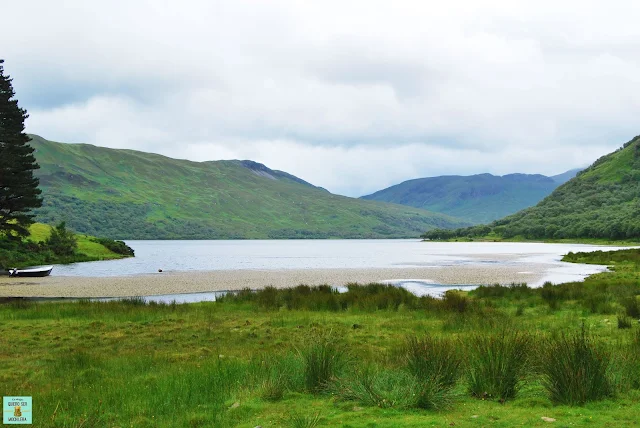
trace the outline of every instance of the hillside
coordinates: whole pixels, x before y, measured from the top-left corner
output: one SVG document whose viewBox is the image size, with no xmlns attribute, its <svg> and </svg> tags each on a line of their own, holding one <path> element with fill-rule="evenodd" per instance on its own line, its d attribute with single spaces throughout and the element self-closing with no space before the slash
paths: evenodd
<svg viewBox="0 0 640 428">
<path fill-rule="evenodd" d="M 551 176 L 550 178 L 554 180 L 558 185 L 563 184 L 568 181 L 575 177 L 583 168 L 576 168 L 578 169 L 573 169 L 557 175 Z"/>
<path fill-rule="evenodd" d="M 52 264 L 117 259 L 133 256 L 133 252 L 127 252 L 125 244 L 108 239 L 99 239 L 92 236 L 80 234 L 74 234 L 77 243 L 77 247 L 73 254 L 63 255 L 58 255 L 45 243 L 51 234 L 52 226 L 35 222 L 29 228 L 29 235 L 24 242 L 19 240 L 0 238 L 0 275 L 7 275 L 6 269 L 10 267 L 21 267 L 32 265 Z"/>
<path fill-rule="evenodd" d="M 443 215 L 397 205 L 361 200 L 335 195 L 284 172 L 272 170 L 261 164 L 250 161 L 223 161 L 197 162 L 173 159 L 159 155 L 129 150 L 117 150 L 82 144 L 67 144 L 51 142 L 33 135 L 31 145 L 36 149 L 35 157 L 41 168 L 36 171 L 44 197 L 44 206 L 36 211 L 38 221 L 52 224 L 65 219 L 68 226 L 79 232 L 119 239 L 230 239 L 253 238 L 371 238 L 416 237 L 426 229 L 462 227 L 466 222 Z"/>
<path fill-rule="evenodd" d="M 640 135 L 628 142 L 620 149 L 599 159 L 575 177 L 559 187 L 537 205 L 485 226 L 479 226 L 451 231 L 433 231 L 425 233 L 424 237 L 432 239 L 447 239 L 461 237 L 473 238 L 490 235 L 501 238 L 552 239 L 578 238 L 585 239 L 591 238 L 616 240 L 627 239 L 634 240 L 640 238 Z"/>
<path fill-rule="evenodd" d="M 542 175 L 512 174 L 501 176 L 486 174 L 467 176 L 441 176 L 410 180 L 363 197 L 365 199 L 396 203 L 454 216 L 476 224 L 484 224 L 514 213 L 520 210 L 534 205 L 552 192 L 557 186 L 574 176 L 578 170 L 574 170 L 552 177 L 547 177 Z"/>
</svg>

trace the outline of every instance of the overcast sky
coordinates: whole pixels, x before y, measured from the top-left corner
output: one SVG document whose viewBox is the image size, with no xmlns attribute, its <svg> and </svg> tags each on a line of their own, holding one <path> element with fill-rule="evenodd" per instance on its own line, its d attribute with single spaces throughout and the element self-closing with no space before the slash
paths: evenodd
<svg viewBox="0 0 640 428">
<path fill-rule="evenodd" d="M 640 133 L 640 4 L 637 0 L 433 1 L 241 1 L 116 1 L 22 0 L 1 2 L 0 57 L 5 58 L 5 71 L 13 77 L 19 104 L 30 112 L 26 130 L 56 141 L 135 149 L 195 160 L 250 159 L 293 174 L 336 193 L 357 197 L 411 178 L 451 174 L 527 172 L 550 175 L 587 165 Z"/>
</svg>

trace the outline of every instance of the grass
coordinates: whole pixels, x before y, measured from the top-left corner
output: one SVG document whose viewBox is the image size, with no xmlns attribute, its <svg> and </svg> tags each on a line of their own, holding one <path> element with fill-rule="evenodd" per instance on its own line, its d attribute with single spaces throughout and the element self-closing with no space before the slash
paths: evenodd
<svg viewBox="0 0 640 428">
<path fill-rule="evenodd" d="M 576 405 L 581 405 L 589 401 L 601 400 L 613 394 L 613 387 L 608 373 L 611 357 L 601 344 L 596 343 L 588 334 L 583 324 L 579 332 L 569 335 L 562 334 L 558 337 L 551 339 L 546 347 L 546 353 L 542 367 L 545 378 L 543 382 L 553 403 Z"/>
<path fill-rule="evenodd" d="M 483 399 L 496 399 L 502 402 L 515 398 L 522 381 L 531 362 L 532 338 L 529 334 L 506 328 L 497 333 L 485 334 L 476 334 L 471 337 L 469 342 L 468 367 L 467 375 L 469 392 L 475 397 Z"/>
<path fill-rule="evenodd" d="M 378 427 L 409 426 L 547 426 L 541 417 L 553 417 L 561 426 L 635 426 L 640 402 L 640 325 L 619 330 L 616 319 L 625 298 L 640 291 L 634 263 L 618 262 L 615 272 L 591 276 L 584 284 L 557 285 L 557 308 L 551 309 L 540 290 L 521 285 L 483 287 L 470 293 L 439 300 L 412 297 L 379 285 L 349 287 L 349 292 L 337 296 L 322 286 L 251 294 L 246 292 L 214 302 L 181 305 L 145 304 L 142 300 L 98 302 L 45 302 L 17 301 L 0 305 L 0 383 L 3 395 L 34 396 L 34 425 L 45 427 L 113 426 L 170 427 L 216 426 L 225 427 L 313 426 Z M 609 301 L 613 312 L 605 313 L 587 302 L 594 300 Z"/>
<path fill-rule="evenodd" d="M 0 269 L 17 266 L 17 267 L 55 263 L 67 263 L 102 260 L 119 259 L 127 256 L 114 252 L 99 242 L 97 238 L 81 234 L 75 234 L 78 245 L 75 254 L 68 256 L 59 256 L 53 253 L 50 249 L 44 248 L 37 243 L 46 241 L 51 232 L 52 226 L 34 222 L 29 229 L 30 235 L 23 241 L 14 241 L 0 237 Z M 114 242 L 107 239 L 103 240 Z"/>
</svg>

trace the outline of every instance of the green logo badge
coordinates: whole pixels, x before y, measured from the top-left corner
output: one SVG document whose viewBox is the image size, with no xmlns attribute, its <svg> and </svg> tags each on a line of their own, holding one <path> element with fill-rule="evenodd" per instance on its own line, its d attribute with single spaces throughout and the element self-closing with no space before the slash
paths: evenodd
<svg viewBox="0 0 640 428">
<path fill-rule="evenodd" d="M 5 397 L 3 399 L 3 424 L 32 424 L 32 397 Z"/>
</svg>

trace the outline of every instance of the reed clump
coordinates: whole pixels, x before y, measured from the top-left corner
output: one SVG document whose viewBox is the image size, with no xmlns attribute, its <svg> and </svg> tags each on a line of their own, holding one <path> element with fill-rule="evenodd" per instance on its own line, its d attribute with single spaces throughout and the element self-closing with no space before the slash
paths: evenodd
<svg viewBox="0 0 640 428">
<path fill-rule="evenodd" d="M 532 336 L 511 328 L 506 328 L 498 333 L 488 334 L 475 334 L 469 339 L 468 348 L 468 357 L 467 380 L 470 393 L 477 398 L 486 399 L 497 399 L 502 402 L 514 398 L 527 371 L 532 345 Z"/>
<path fill-rule="evenodd" d="M 542 367 L 544 378 L 543 383 L 552 401 L 557 404 L 582 405 L 586 402 L 600 400 L 613 395 L 613 387 L 608 375 L 608 371 L 612 356 L 601 346 L 597 344 L 587 332 L 583 323 L 581 330 L 576 333 L 568 335 L 563 334 L 546 342 L 544 363 Z"/>
</svg>

